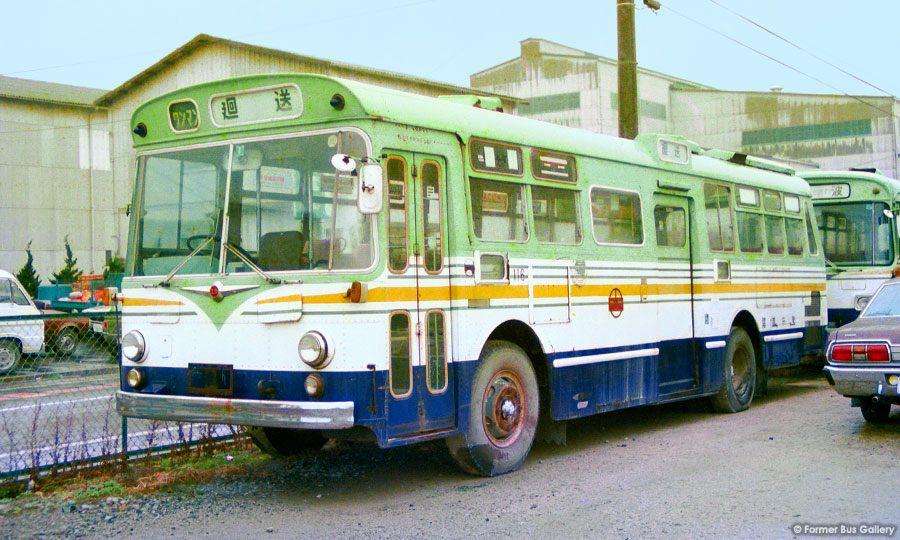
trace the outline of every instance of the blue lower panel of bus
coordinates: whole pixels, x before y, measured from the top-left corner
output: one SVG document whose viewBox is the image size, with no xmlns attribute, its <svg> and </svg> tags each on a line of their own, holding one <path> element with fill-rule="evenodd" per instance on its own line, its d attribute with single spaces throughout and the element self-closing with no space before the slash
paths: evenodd
<svg viewBox="0 0 900 540">
<path fill-rule="evenodd" d="M 320 399 L 311 398 L 305 390 L 304 381 L 311 372 L 239 370 L 231 371 L 232 383 L 231 395 L 219 396 L 228 399 L 337 402 L 350 401 L 354 402 L 354 424 L 372 429 L 381 446 L 394 446 L 407 443 L 406 438 L 453 429 L 456 424 L 456 406 L 453 383 L 456 371 L 452 362 L 448 367 L 447 388 L 440 393 L 428 392 L 425 382 L 425 368 L 415 367 L 413 374 L 413 390 L 402 398 L 388 397 L 388 373 L 384 371 L 371 371 L 346 373 L 332 372 L 316 372 L 324 383 L 325 393 Z M 139 392 L 145 394 L 190 396 L 188 389 L 188 370 L 184 368 L 155 368 L 138 366 L 147 382 Z M 120 388 L 127 392 L 135 392 L 127 386 L 126 370 L 120 370 Z M 206 393 L 205 397 L 217 397 Z"/>
<path fill-rule="evenodd" d="M 728 335 L 713 338 L 677 340 L 626 347 L 559 352 L 548 355 L 551 417 L 556 420 L 564 420 L 628 407 L 672 401 L 715 393 L 722 383 Z M 415 367 L 412 376 L 412 389 L 407 396 L 395 397 L 388 391 L 389 380 L 387 371 L 371 371 L 344 373 L 316 372 L 324 383 L 325 394 L 316 401 L 305 392 L 304 381 L 311 372 L 234 370 L 230 399 L 341 402 L 354 402 L 354 424 L 372 429 L 382 447 L 396 446 L 467 430 L 471 399 L 471 383 L 478 365 L 476 361 L 448 363 L 447 388 L 439 392 L 427 391 L 425 367 Z M 803 339 L 787 338 L 798 331 L 794 330 L 769 332 L 762 336 L 763 363 L 768 369 L 798 364 Z M 152 368 L 138 365 L 147 383 L 139 393 L 186 396 L 188 392 L 188 370 L 184 368 Z M 128 387 L 123 369 L 120 386 L 123 391 L 133 391 Z"/>
<path fill-rule="evenodd" d="M 549 360 L 563 366 L 551 370 L 551 416 L 556 420 L 570 419 L 623 408 L 682 399 L 714 392 L 720 383 L 725 349 L 721 347 L 707 349 L 703 340 L 686 339 L 638 346 L 614 348 L 601 348 L 583 351 L 570 351 L 552 354 Z M 574 361 L 584 363 L 565 365 Z"/>
</svg>

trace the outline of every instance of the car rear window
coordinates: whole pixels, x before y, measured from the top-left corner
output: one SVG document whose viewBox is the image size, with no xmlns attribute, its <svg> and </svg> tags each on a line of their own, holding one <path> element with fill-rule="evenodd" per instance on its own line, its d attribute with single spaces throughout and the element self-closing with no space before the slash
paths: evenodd
<svg viewBox="0 0 900 540">
<path fill-rule="evenodd" d="M 900 315 L 900 283 L 884 286 L 871 300 L 865 312 L 865 317 L 888 316 L 893 316 Z"/>
</svg>

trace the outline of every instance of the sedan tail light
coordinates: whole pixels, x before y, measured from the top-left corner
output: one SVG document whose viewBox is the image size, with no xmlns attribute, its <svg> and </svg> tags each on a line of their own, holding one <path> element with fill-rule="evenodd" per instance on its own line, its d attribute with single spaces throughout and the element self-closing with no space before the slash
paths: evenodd
<svg viewBox="0 0 900 540">
<path fill-rule="evenodd" d="M 831 360 L 835 362 L 862 362 L 866 361 L 873 362 L 890 362 L 891 358 L 890 349 L 885 345 L 879 344 L 877 345 L 837 345 L 832 348 L 831 355 Z"/>
</svg>

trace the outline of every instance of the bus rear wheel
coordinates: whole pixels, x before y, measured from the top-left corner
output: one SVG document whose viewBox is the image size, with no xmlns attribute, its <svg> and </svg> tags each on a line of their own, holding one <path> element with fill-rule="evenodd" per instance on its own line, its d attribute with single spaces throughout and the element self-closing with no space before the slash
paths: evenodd
<svg viewBox="0 0 900 540">
<path fill-rule="evenodd" d="M 248 434 L 259 449 L 270 455 L 278 457 L 287 457 L 320 450 L 327 441 L 320 431 L 312 430 L 302 430 L 283 428 L 261 427 L 253 427 L 248 429 Z"/>
<path fill-rule="evenodd" d="M 746 331 L 739 327 L 734 327 L 731 331 L 727 344 L 724 365 L 724 373 L 721 387 L 716 395 L 712 396 L 711 401 L 713 408 L 717 412 L 734 413 L 746 410 L 750 405 L 754 397 L 757 375 L 757 365 L 754 347 L 752 341 Z"/>
<path fill-rule="evenodd" d="M 447 445 L 451 455 L 462 470 L 474 475 L 493 476 L 513 471 L 519 467 L 531 449 L 537 429 L 539 412 L 539 393 L 535 373 L 527 356 L 519 346 L 505 341 L 490 341 L 483 350 L 472 382 L 468 422 L 468 427 L 465 432 L 447 439 Z"/>
</svg>

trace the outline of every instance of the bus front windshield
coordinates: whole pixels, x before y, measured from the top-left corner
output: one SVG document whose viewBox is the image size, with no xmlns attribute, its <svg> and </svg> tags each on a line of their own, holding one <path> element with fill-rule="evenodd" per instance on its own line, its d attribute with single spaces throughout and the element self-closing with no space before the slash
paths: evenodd
<svg viewBox="0 0 900 540">
<path fill-rule="evenodd" d="M 892 264 L 894 256 L 891 220 L 887 212 L 889 206 L 880 202 L 860 202 L 856 203 L 821 205 L 815 207 L 819 227 L 822 234 L 825 257 L 834 264 L 841 266 L 875 266 Z"/>
<path fill-rule="evenodd" d="M 331 133 L 213 146 L 143 156 L 139 164 L 142 191 L 138 203 L 138 225 L 135 240 L 134 275 L 190 274 L 237 273 L 254 271 L 253 266 L 266 271 L 348 271 L 368 269 L 374 261 L 374 217 L 362 215 L 357 208 L 358 177 L 353 173 L 336 173 L 330 159 L 336 152 L 358 157 L 367 156 L 366 143 L 358 132 Z"/>
</svg>

